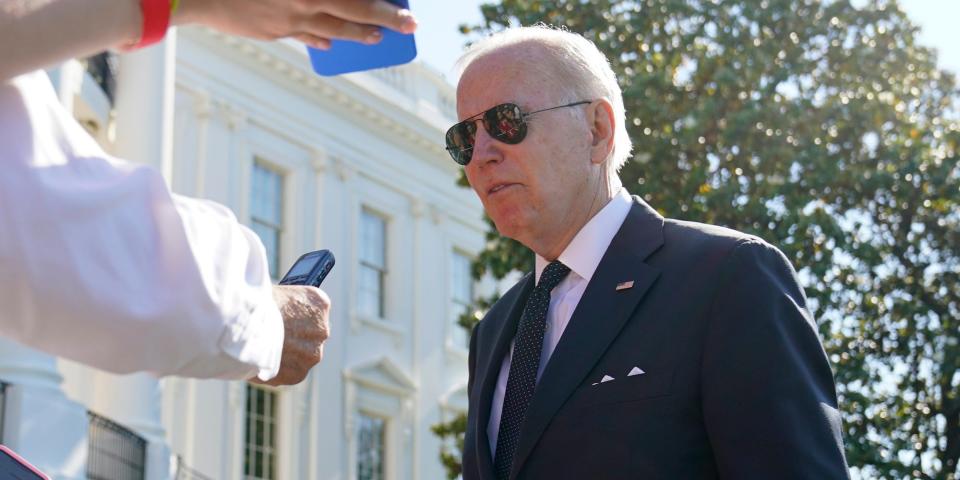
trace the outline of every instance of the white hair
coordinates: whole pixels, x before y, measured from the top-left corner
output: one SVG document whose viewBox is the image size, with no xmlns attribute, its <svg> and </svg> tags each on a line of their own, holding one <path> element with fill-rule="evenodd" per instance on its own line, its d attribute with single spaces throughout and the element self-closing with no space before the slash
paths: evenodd
<svg viewBox="0 0 960 480">
<path fill-rule="evenodd" d="M 526 43 L 532 43 L 543 48 L 548 54 L 540 65 L 530 65 L 533 70 L 553 70 L 563 74 L 559 87 L 566 90 L 559 93 L 571 96 L 567 101 L 593 100 L 604 97 L 612 104 L 615 124 L 614 137 L 614 148 L 608 161 L 613 172 L 619 171 L 629 158 L 632 148 L 632 143 L 626 129 L 622 92 L 608 60 L 595 44 L 578 34 L 559 28 L 540 23 L 532 26 L 509 28 L 486 37 L 470 45 L 457 62 L 461 75 L 475 60 L 505 47 Z M 550 75 L 543 75 L 542 79 L 550 79 Z"/>
</svg>

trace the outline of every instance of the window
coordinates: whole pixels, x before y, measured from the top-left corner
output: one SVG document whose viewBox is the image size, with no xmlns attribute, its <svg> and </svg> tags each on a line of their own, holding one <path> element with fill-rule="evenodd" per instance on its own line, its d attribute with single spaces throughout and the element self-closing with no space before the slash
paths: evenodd
<svg viewBox="0 0 960 480">
<path fill-rule="evenodd" d="M 471 258 L 455 250 L 452 254 L 451 277 L 451 297 L 450 305 L 451 339 L 454 346 L 466 348 L 470 345 L 468 332 L 459 324 L 459 318 L 470 309 L 473 301 L 473 280 L 471 276 Z"/>
<path fill-rule="evenodd" d="M 358 311 L 365 316 L 375 318 L 384 318 L 385 314 L 384 301 L 384 288 L 386 272 L 386 219 L 365 209 L 361 212 L 360 231 L 360 240 L 358 300 Z"/>
<path fill-rule="evenodd" d="M 350 408 L 343 417 L 344 425 L 349 428 L 347 453 L 349 460 L 344 478 L 350 480 L 382 480 L 386 478 L 412 478 L 412 471 L 406 470 L 413 465 L 403 459 L 412 458 L 414 445 L 403 432 L 414 432 L 416 427 L 412 408 L 416 397 L 417 385 L 404 371 L 384 355 L 379 360 L 347 368 L 344 372 L 344 392 Z"/>
<path fill-rule="evenodd" d="M 277 478 L 276 471 L 276 434 L 277 416 L 276 412 L 277 394 L 274 390 L 247 384 L 246 423 L 244 449 L 244 480 L 271 480 Z"/>
<path fill-rule="evenodd" d="M 357 416 L 357 480 L 382 480 L 384 476 L 384 463 L 385 423 L 384 419 L 360 413 Z"/>
<path fill-rule="evenodd" d="M 279 279 L 278 267 L 280 258 L 279 246 L 282 229 L 282 213 L 283 179 L 281 174 L 265 166 L 259 162 L 255 162 L 253 168 L 250 193 L 251 228 L 259 237 L 265 246 L 271 278 Z"/>
</svg>

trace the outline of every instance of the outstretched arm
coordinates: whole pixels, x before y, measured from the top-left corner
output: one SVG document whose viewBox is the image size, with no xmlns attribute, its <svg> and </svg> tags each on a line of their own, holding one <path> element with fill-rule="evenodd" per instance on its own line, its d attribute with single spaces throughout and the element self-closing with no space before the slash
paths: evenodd
<svg viewBox="0 0 960 480">
<path fill-rule="evenodd" d="M 139 0 L 0 0 L 0 81 L 72 58 L 91 55 L 107 49 L 136 43 L 141 34 L 142 16 Z M 416 27 L 416 22 L 410 13 L 383 0 L 180 0 L 180 4 L 171 19 L 171 25 L 203 24 L 226 33 L 261 39 L 292 37 L 319 48 L 327 48 L 332 37 L 375 43 L 380 41 L 378 25 L 406 33 L 412 32 Z"/>
</svg>

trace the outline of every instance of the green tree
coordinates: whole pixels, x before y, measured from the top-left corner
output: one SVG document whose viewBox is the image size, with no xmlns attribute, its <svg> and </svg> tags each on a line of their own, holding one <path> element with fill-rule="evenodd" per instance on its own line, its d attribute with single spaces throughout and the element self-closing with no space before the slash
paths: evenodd
<svg viewBox="0 0 960 480">
<path fill-rule="evenodd" d="M 917 44 L 918 31 L 894 0 L 861 2 L 802 0 L 596 0 L 505 0 L 482 6 L 484 24 L 462 29 L 484 34 L 512 25 L 544 23 L 568 27 L 592 40 L 608 55 L 621 83 L 635 155 L 620 173 L 625 185 L 666 216 L 723 225 L 760 236 L 780 247 L 798 269 L 836 374 L 848 459 L 853 470 L 868 478 L 960 478 L 960 168 L 958 164 L 960 94 L 953 75 L 937 69 L 935 51 Z M 501 277 L 512 269 L 530 270 L 533 256 L 520 245 L 491 233 L 488 249 L 479 256 L 473 273 Z"/>
</svg>

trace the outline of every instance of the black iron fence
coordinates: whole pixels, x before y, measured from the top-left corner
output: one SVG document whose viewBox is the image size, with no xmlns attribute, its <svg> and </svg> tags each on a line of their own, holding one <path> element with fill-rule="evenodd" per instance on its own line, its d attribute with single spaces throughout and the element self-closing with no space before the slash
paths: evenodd
<svg viewBox="0 0 960 480">
<path fill-rule="evenodd" d="M 145 466 L 147 441 L 129 429 L 95 413 L 88 412 L 89 417 L 87 475 L 90 480 L 142 480 L 145 476 Z"/>
</svg>

